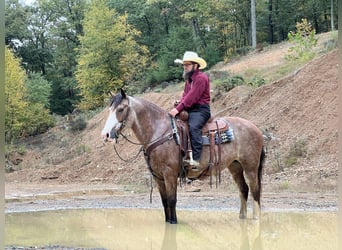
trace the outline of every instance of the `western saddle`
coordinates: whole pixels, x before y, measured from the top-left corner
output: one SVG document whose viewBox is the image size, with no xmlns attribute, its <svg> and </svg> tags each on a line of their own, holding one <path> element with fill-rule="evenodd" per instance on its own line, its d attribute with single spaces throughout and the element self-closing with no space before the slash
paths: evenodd
<svg viewBox="0 0 342 250">
<path fill-rule="evenodd" d="M 223 120 L 215 117 L 211 117 L 202 129 L 202 136 L 209 137 L 209 145 L 210 155 L 208 165 L 199 177 L 199 178 L 210 175 L 210 177 L 213 169 L 219 172 L 218 178 L 220 182 L 220 167 L 219 167 L 221 160 L 221 149 L 220 134 L 228 130 L 228 124 Z M 180 147 L 182 159 L 188 159 L 192 157 L 191 150 L 191 146 L 189 133 L 188 122 L 188 115 L 186 111 L 182 111 L 180 114 L 176 124 L 179 135 Z M 218 141 L 215 145 L 215 134 L 217 134 Z M 182 162 L 182 172 L 186 171 Z"/>
</svg>

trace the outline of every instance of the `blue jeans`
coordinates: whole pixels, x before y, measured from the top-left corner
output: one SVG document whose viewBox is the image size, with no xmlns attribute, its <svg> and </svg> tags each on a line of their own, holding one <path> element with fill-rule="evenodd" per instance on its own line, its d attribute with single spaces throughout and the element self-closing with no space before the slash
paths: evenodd
<svg viewBox="0 0 342 250">
<path fill-rule="evenodd" d="M 209 119 L 211 115 L 210 109 L 210 105 L 196 105 L 190 109 L 187 110 L 189 114 L 189 121 L 188 119 L 189 128 L 193 158 L 195 161 L 199 161 L 201 156 L 202 148 L 202 129 L 205 124 Z"/>
</svg>

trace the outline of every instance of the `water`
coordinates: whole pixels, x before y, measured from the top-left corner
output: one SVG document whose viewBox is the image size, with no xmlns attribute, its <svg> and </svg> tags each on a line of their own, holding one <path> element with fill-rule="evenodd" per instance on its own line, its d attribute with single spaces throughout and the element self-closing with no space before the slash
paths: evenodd
<svg viewBox="0 0 342 250">
<path fill-rule="evenodd" d="M 336 212 L 263 212 L 260 220 L 256 221 L 251 219 L 243 220 L 238 219 L 238 213 L 223 211 L 198 211 L 178 210 L 179 225 L 172 225 L 164 223 L 163 209 L 82 209 L 80 210 L 65 210 L 19 213 L 9 213 L 5 215 L 5 246 L 57 246 L 110 249 L 115 250 L 162 250 L 187 250 L 204 249 L 209 250 L 228 249 L 246 250 L 250 249 L 279 250 L 284 249 L 307 250 L 338 250 L 338 216 Z"/>
</svg>

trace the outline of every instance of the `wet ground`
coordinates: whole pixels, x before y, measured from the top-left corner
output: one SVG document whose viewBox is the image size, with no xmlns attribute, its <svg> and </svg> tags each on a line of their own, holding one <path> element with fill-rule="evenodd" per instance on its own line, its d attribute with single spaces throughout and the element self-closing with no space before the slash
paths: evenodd
<svg viewBox="0 0 342 250">
<path fill-rule="evenodd" d="M 262 198 L 262 215 L 259 221 L 251 220 L 251 202 L 249 205 L 247 221 L 238 219 L 239 207 L 239 198 L 237 192 L 223 186 L 210 189 L 193 186 L 184 186 L 179 188 L 177 208 L 179 225 L 166 225 L 158 191 L 154 189 L 150 200 L 150 190 L 145 187 L 105 185 L 35 185 L 8 184 L 6 188 L 6 233 L 5 237 L 7 249 L 179 249 L 278 249 L 337 249 L 337 194 L 327 193 L 264 192 Z"/>
<path fill-rule="evenodd" d="M 121 186 L 109 184 L 85 185 L 66 185 L 54 184 L 48 185 L 11 183 L 6 185 L 5 190 L 5 198 L 6 202 L 5 209 L 5 213 L 66 209 L 89 208 L 134 208 L 161 209 L 162 207 L 158 191 L 154 188 L 152 192 L 148 187 L 132 186 Z M 334 192 L 303 192 L 284 191 L 280 192 L 263 192 L 261 200 L 261 207 L 262 211 L 337 211 L 338 207 L 338 194 Z M 212 188 L 193 185 L 184 185 L 178 188 L 178 197 L 177 208 L 185 210 L 215 210 L 232 211 L 238 213 L 240 204 L 238 193 L 236 189 L 222 185 L 217 188 Z"/>
</svg>

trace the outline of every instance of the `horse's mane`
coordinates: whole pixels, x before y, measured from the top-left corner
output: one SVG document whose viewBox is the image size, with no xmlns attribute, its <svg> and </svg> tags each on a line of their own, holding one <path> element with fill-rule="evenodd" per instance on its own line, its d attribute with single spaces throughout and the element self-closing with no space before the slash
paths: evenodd
<svg viewBox="0 0 342 250">
<path fill-rule="evenodd" d="M 147 107 L 153 110 L 152 114 L 156 115 L 156 117 L 161 114 L 164 115 L 168 114 L 167 113 L 167 111 L 162 108 L 154 103 L 145 99 L 140 98 L 136 97 L 134 97 L 132 98 L 143 104 L 143 106 L 147 108 Z"/>
</svg>

